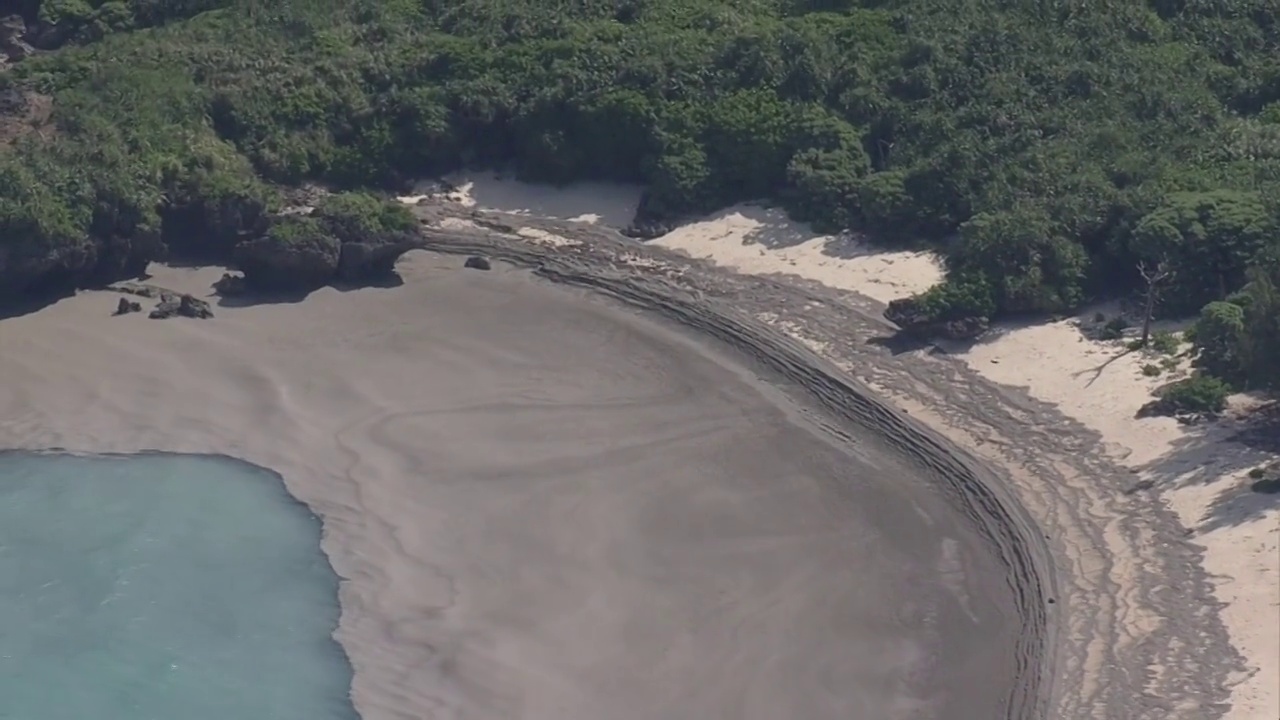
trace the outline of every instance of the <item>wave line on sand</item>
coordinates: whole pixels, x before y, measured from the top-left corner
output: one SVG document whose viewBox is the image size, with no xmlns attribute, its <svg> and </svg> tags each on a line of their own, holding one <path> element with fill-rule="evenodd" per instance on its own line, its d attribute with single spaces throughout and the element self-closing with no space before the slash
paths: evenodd
<svg viewBox="0 0 1280 720">
<path fill-rule="evenodd" d="M 899 364 L 895 381 L 886 378 L 885 362 L 865 349 L 865 336 L 885 327 L 844 294 L 795 282 L 733 275 L 667 252 L 628 241 L 609 229 L 471 210 L 466 226 L 433 227 L 433 223 L 458 212 L 446 206 L 423 206 L 425 249 L 446 254 L 481 254 L 525 268 L 550 281 L 589 289 L 659 315 L 732 346 L 801 388 L 829 413 L 867 429 L 924 468 L 990 543 L 1006 569 L 1023 630 L 1017 641 L 1018 682 L 1007 700 L 1005 718 L 1202 718 L 1222 715 L 1227 674 L 1240 663 L 1214 613 L 1208 582 L 1195 561 L 1195 549 L 1177 535 L 1177 525 L 1165 508 L 1137 508 L 1119 492 L 1121 472 L 1090 449 L 1091 434 L 1049 409 L 1007 394 L 928 357 L 933 366 L 906 378 Z M 850 353 L 866 363 L 857 380 L 775 323 L 761 322 L 752 307 L 775 317 L 788 311 L 828 340 L 843 334 L 846 350 L 853 342 L 864 346 Z M 945 379 L 956 384 L 945 390 L 964 402 L 965 425 L 981 424 L 981 431 L 965 438 L 988 448 L 970 453 L 954 441 L 962 439 L 937 425 L 957 409 L 932 406 L 941 397 L 936 382 Z M 532 241 L 516 228 L 548 231 L 573 242 L 550 245 Z M 1115 488 L 1102 484 L 1115 476 Z M 880 398 L 893 395 L 894 406 Z"/>
</svg>

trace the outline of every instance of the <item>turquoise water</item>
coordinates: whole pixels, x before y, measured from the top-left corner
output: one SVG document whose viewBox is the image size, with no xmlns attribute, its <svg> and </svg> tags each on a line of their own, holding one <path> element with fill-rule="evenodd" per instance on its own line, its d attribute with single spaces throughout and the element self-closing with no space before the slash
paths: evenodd
<svg viewBox="0 0 1280 720">
<path fill-rule="evenodd" d="M 7 720 L 355 720 L 349 697 L 351 670 L 346 657 L 331 635 L 338 621 L 337 578 L 319 547 L 320 521 L 287 494 L 277 475 L 220 457 L 151 455 L 116 458 L 0 453 L 0 718 Z"/>
</svg>

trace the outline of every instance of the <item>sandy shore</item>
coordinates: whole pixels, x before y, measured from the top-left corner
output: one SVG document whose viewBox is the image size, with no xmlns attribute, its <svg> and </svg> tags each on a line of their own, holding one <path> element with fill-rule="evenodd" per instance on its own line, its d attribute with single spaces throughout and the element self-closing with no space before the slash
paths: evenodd
<svg viewBox="0 0 1280 720">
<path fill-rule="evenodd" d="M 964 513 L 933 489 L 919 460 L 942 455 L 914 444 L 914 460 L 767 383 L 769 364 L 787 358 L 756 338 L 757 358 L 714 344 L 589 293 L 555 285 L 521 270 L 468 271 L 457 256 L 415 252 L 401 261 L 402 287 L 317 291 L 302 302 L 218 308 L 212 321 L 149 320 L 145 314 L 111 317 L 117 294 L 90 291 L 0 324 L 0 447 L 113 453 L 143 450 L 226 454 L 274 469 L 324 520 L 323 546 L 341 578 L 342 621 L 337 633 L 354 666 L 353 699 L 364 720 L 678 718 L 1024 718 L 1037 710 L 1042 622 L 1022 615 L 1044 603 L 1024 568 L 1008 568 L 1001 553 L 1027 559 L 995 509 Z M 153 284 L 207 296 L 222 270 L 155 267 Z"/>
<path fill-rule="evenodd" d="M 1083 363 L 1061 333 L 1050 340 L 1020 329 L 958 356 L 886 350 L 879 303 L 937 281 L 938 264 L 925 254 L 873 252 L 845 238 L 819 238 L 759 207 L 737 207 L 641 247 L 608 229 L 628 220 L 635 189 L 548 191 L 480 176 L 465 178 L 456 202 L 429 202 L 420 208 L 434 251 L 406 257 L 401 288 L 316 292 L 301 303 L 224 307 L 207 323 L 107 317 L 116 297 L 88 292 L 25 316 L 0 321 L 0 446 L 126 452 L 144 449 L 228 454 L 274 469 L 325 519 L 324 546 L 343 582 L 340 638 L 356 669 L 352 695 L 365 718 L 924 717 L 945 697 L 954 718 L 1206 718 L 1270 718 L 1266 676 L 1267 546 L 1273 507 L 1250 507 L 1233 529 L 1204 522 L 1215 465 L 1192 453 L 1222 447 L 1213 437 L 1181 446 L 1183 465 L 1163 466 L 1148 437 L 1126 436 L 1119 412 L 1095 421 L 1085 410 L 1138 396 L 1128 376 L 1091 402 L 1086 376 L 1054 379 L 1054 369 Z M 160 270 L 156 282 L 205 295 L 220 270 Z M 462 272 L 459 255 L 472 251 L 533 271 Z M 1195 471 L 1185 494 L 1137 480 L 1184 465 Z M 899 478 L 867 501 L 875 473 Z M 1247 532 L 1257 548 L 1229 546 L 1227 532 Z M 918 589 L 919 603 L 896 601 L 904 584 Z M 1248 601 L 1256 603 L 1251 625 L 1236 624 Z M 652 321 L 610 303 L 640 307 Z M 579 357 L 600 360 L 584 373 Z M 914 545 L 910 537 L 951 539 Z"/>
<path fill-rule="evenodd" d="M 1168 418 L 1136 419 L 1136 411 L 1151 398 L 1150 390 L 1170 376 L 1146 377 L 1141 368 L 1161 360 L 1141 353 L 1126 353 L 1122 343 L 1088 340 L 1081 331 L 1098 309 L 1092 309 L 1075 319 L 1026 327 L 1000 328 L 995 337 L 971 348 L 952 348 L 951 355 L 984 379 L 1023 391 L 1028 400 L 1046 404 L 1073 422 L 1062 431 L 1093 430 L 1106 459 L 1130 471 L 1110 486 L 1097 488 L 1100 495 L 1130 493 L 1118 513 L 1143 513 L 1156 508 L 1172 510 L 1181 526 L 1173 534 L 1190 534 L 1194 559 L 1211 578 L 1212 600 L 1202 599 L 1224 627 L 1241 658 L 1224 678 L 1230 707 L 1223 716 L 1235 720 L 1272 720 L 1280 716 L 1280 524 L 1280 496 L 1251 492 L 1248 470 L 1276 458 L 1265 449 L 1240 439 L 1244 420 L 1185 427 Z M 727 210 L 654 240 L 653 244 L 744 273 L 769 277 L 788 276 L 794 283 L 852 291 L 881 303 L 922 290 L 941 279 L 941 264 L 925 253 L 877 252 L 848 238 L 819 236 L 771 209 L 746 206 Z M 556 207 L 558 218 L 590 220 L 587 208 L 609 208 L 599 215 L 618 219 L 634 206 L 634 198 L 615 186 L 591 199 L 588 185 L 565 192 L 532 187 L 486 175 L 457 178 L 464 192 L 458 199 L 499 210 L 518 210 L 525 207 Z M 907 394 L 882 386 L 885 394 L 920 416 L 930 416 L 936 426 L 993 462 L 1009 461 L 968 418 L 947 419 Z M 1112 574 L 1139 572 L 1125 543 L 1151 545 L 1168 541 L 1149 527 L 1123 541 L 1115 531 L 1106 541 Z M 1143 633 L 1155 633 L 1167 620 L 1127 599 L 1135 607 L 1117 608 L 1133 629 L 1131 642 L 1141 642 Z M 761 319 L 771 320 L 813 349 L 832 356 L 834 344 L 801 324 L 766 314 Z M 1159 678 L 1170 672 L 1156 652 L 1148 652 L 1146 671 Z M 1172 703 L 1172 708 L 1193 713 L 1203 708 Z M 846 368 L 868 380 L 864 369 L 845 363 Z M 1113 519 L 1097 517 L 1099 526 L 1114 528 Z M 875 314 L 875 302 L 860 307 Z M 1041 423 L 1048 417 L 1041 411 L 1034 414 Z M 1120 717 L 1110 711 L 1097 716 Z"/>
</svg>

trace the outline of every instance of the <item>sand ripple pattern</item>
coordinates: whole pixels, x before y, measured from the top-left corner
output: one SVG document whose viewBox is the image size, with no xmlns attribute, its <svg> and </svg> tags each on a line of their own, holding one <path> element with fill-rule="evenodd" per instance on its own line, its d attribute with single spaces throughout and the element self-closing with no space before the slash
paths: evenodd
<svg viewBox="0 0 1280 720">
<path fill-rule="evenodd" d="M 1111 718 L 1163 720 L 1221 717 L 1229 674 L 1242 668 L 1242 661 L 1230 646 L 1194 547 L 1186 541 L 1169 509 L 1123 493 L 1128 475 L 1101 456 L 1100 438 L 1044 404 L 991 385 L 957 363 L 934 357 L 894 356 L 866 341 L 890 332 L 872 301 L 795 278 L 774 279 L 733 275 L 705 263 L 629 241 L 607 229 L 441 206 L 423 206 L 428 249 L 449 253 L 482 253 L 528 268 L 553 281 L 589 288 L 668 317 L 744 351 L 809 391 L 828 411 L 876 432 L 885 442 L 924 465 L 997 550 L 1005 565 L 1024 631 L 1018 641 L 1019 683 L 1008 699 L 1004 718 Z M 514 236 L 520 226 L 568 240 L 551 247 Z M 465 216 L 472 228 L 439 229 L 441 218 Z M 962 452 L 954 441 L 978 447 L 975 453 Z M 896 409 L 876 397 L 892 397 Z"/>
</svg>

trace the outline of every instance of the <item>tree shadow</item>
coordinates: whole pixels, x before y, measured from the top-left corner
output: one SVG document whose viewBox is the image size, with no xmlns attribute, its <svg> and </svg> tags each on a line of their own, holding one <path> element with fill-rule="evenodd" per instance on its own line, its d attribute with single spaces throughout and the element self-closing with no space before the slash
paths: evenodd
<svg viewBox="0 0 1280 720">
<path fill-rule="evenodd" d="M 73 297 L 81 290 L 108 290 L 114 283 L 127 281 L 144 282 L 152 277 L 146 271 L 133 273 L 123 273 L 117 276 L 103 278 L 77 279 L 62 279 L 44 283 L 33 289 L 29 289 L 19 295 L 4 297 L 0 302 L 0 320 L 20 317 L 38 312 L 65 299 Z"/>
<path fill-rule="evenodd" d="M 758 245 L 769 250 L 780 250 L 831 237 L 814 232 L 808 225 L 791 220 L 786 212 L 780 208 L 757 204 L 746 204 L 736 206 L 719 211 L 705 218 L 706 221 L 720 221 L 733 216 L 741 216 L 754 223 L 753 227 L 743 235 L 742 243 Z"/>
<path fill-rule="evenodd" d="M 370 289 L 393 289 L 403 286 L 405 282 L 402 276 L 398 273 L 394 273 L 389 276 L 381 277 L 364 282 L 358 283 L 335 282 L 329 286 L 342 293 Z"/>
<path fill-rule="evenodd" d="M 237 308 L 267 305 L 296 304 L 304 301 L 313 293 L 325 287 L 331 288 L 342 293 L 370 289 L 391 289 L 403 286 L 405 282 L 397 272 L 392 275 L 361 283 L 334 282 L 316 289 L 291 291 L 287 290 L 275 291 L 260 291 L 248 289 L 230 294 L 224 294 L 216 289 L 216 283 L 210 295 L 217 298 L 217 307 Z"/>
<path fill-rule="evenodd" d="M 286 291 L 272 292 L 246 291 L 228 295 L 221 294 L 215 291 L 212 296 L 217 298 L 216 303 L 218 307 L 227 308 L 240 308 L 264 305 L 294 304 L 299 303 L 306 299 L 313 291 Z"/>
<path fill-rule="evenodd" d="M 1196 525 L 1197 530 L 1206 531 L 1246 524 L 1280 510 L 1280 495 L 1270 484 L 1248 476 L 1248 471 L 1275 462 L 1280 446 L 1276 414 L 1273 404 L 1261 414 L 1251 413 L 1242 416 L 1202 422 L 1187 428 L 1183 437 L 1173 443 L 1171 450 L 1139 469 L 1149 475 L 1155 487 L 1174 490 L 1196 486 L 1215 487 L 1217 493 Z"/>
<path fill-rule="evenodd" d="M 962 355 L 977 346 L 993 342 L 1014 331 L 1039 324 L 1036 320 L 1016 320 L 1001 323 L 990 328 L 977 337 L 965 340 L 956 340 L 928 337 L 912 331 L 900 329 L 890 334 L 874 336 L 867 339 L 866 344 L 885 348 L 894 356 L 928 349 L 930 354 L 939 355 Z"/>
<path fill-rule="evenodd" d="M 891 355 L 896 356 L 928 349 L 931 353 L 946 354 L 947 351 L 938 346 L 936 342 L 912 333 L 904 331 L 899 331 L 893 334 L 868 338 L 865 342 L 870 345 L 885 348 Z"/>
<path fill-rule="evenodd" d="M 76 295 L 74 290 L 61 290 L 54 292 L 47 292 L 32 296 L 23 296 L 5 300 L 0 303 L 0 321 L 29 315 L 40 311 L 62 300 Z"/>
<path fill-rule="evenodd" d="M 846 260 L 905 252 L 925 252 L 931 249 L 922 242 L 912 243 L 895 242 L 891 245 L 875 240 L 871 235 L 849 231 L 830 233 L 816 231 L 807 223 L 793 220 L 783 208 L 757 202 L 740 204 L 717 212 L 705 217 L 704 221 L 719 221 L 735 215 L 744 217 L 756 225 L 744 235 L 742 242 L 746 244 L 755 244 L 770 250 L 779 250 L 794 247 L 815 241 L 822 241 L 820 252 L 829 257 Z"/>
<path fill-rule="evenodd" d="M 1092 386 L 1101 376 L 1111 364 L 1132 353 L 1134 349 L 1126 347 L 1118 353 L 1110 357 L 1105 361 L 1096 367 L 1074 373 L 1072 378 L 1079 378 L 1089 373 L 1093 373 L 1085 386 L 1087 388 Z"/>
</svg>

